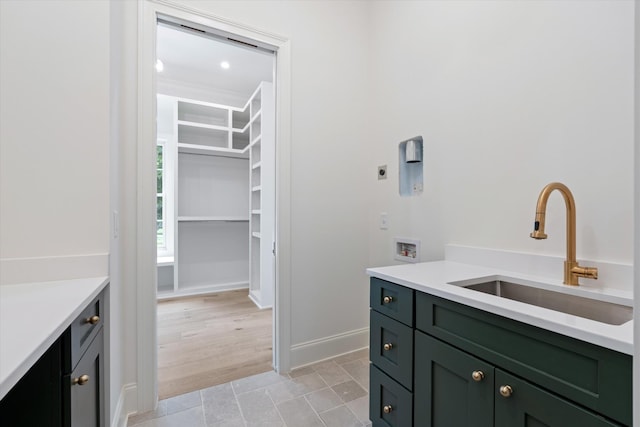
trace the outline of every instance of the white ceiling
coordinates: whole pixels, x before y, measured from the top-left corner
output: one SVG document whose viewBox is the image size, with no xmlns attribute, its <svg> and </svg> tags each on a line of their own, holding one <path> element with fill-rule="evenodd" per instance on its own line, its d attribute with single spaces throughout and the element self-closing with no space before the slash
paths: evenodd
<svg viewBox="0 0 640 427">
<path fill-rule="evenodd" d="M 164 71 L 159 74 L 159 78 L 183 82 L 216 90 L 229 91 L 236 93 L 244 99 L 248 99 L 255 90 L 259 82 L 264 81 L 273 82 L 274 54 L 251 48 L 181 30 L 160 24 L 157 28 L 157 58 L 164 63 Z M 224 69 L 219 65 L 226 60 L 230 65 L 230 69 Z"/>
</svg>

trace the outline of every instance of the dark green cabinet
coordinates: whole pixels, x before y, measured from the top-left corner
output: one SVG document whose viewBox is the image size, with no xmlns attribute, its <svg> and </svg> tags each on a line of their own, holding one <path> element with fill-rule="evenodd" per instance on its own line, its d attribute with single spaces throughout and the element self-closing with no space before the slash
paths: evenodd
<svg viewBox="0 0 640 427">
<path fill-rule="evenodd" d="M 370 340 L 371 379 L 370 398 L 370 416 L 374 427 L 408 426 L 433 427 L 469 427 L 570 426 L 590 427 L 631 425 L 632 409 L 632 358 L 627 355 L 460 304 L 372 277 Z M 387 301 L 399 303 L 394 307 L 387 307 L 384 296 L 392 295 Z M 402 394 L 405 404 L 392 404 Z M 412 417 L 407 416 L 410 406 L 413 412 Z"/>
<path fill-rule="evenodd" d="M 0 402 L 0 424 L 4 426 L 19 427 L 61 427 L 61 409 L 62 405 L 61 386 L 61 356 L 62 348 L 60 339 L 58 339 L 7 394 Z"/>
<path fill-rule="evenodd" d="M 104 303 L 106 291 L 102 291 L 83 311 L 45 353 L 16 384 L 0 402 L 0 425 L 15 427 L 105 427 L 104 402 L 104 334 L 103 325 L 105 321 Z"/>
</svg>

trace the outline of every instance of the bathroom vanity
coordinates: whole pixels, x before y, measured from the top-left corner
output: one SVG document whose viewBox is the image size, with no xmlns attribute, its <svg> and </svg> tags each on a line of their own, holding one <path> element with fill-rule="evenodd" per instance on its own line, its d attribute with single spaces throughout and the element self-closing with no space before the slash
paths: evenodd
<svg viewBox="0 0 640 427">
<path fill-rule="evenodd" d="M 598 294 L 593 301 L 588 301 L 586 312 L 601 312 L 599 320 L 582 317 L 580 310 L 571 314 L 546 308 L 544 298 L 537 295 L 526 303 L 492 292 L 474 290 L 473 285 L 482 282 L 497 282 L 507 277 L 516 282 L 513 286 L 542 287 L 542 291 L 568 299 L 561 304 L 568 311 L 590 299 L 588 290 L 568 287 L 558 283 L 535 283 L 527 276 L 481 267 L 443 261 L 431 263 L 368 269 L 371 278 L 370 299 L 370 418 L 375 426 L 498 426 L 511 427 L 529 425 L 566 426 L 608 426 L 631 425 L 632 409 L 632 300 L 615 292 Z"/>
</svg>

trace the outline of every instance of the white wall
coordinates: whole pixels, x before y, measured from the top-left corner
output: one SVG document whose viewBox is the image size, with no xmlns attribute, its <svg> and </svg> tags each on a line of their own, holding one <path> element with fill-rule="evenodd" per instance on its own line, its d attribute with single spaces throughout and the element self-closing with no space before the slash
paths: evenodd
<svg viewBox="0 0 640 427">
<path fill-rule="evenodd" d="M 109 185 L 109 8 L 108 2 L 46 1 L 1 1 L 0 6 L 0 123 L 0 279 L 0 283 L 14 283 L 32 280 L 49 280 L 73 277 L 106 275 L 108 271 Z"/>
<path fill-rule="evenodd" d="M 375 127 L 371 168 L 385 163 L 391 166 L 387 182 L 369 178 L 372 211 L 370 216 L 371 262 L 374 266 L 392 263 L 390 238 L 397 235 L 422 239 L 423 260 L 443 258 L 443 244 L 449 243 L 563 256 L 565 252 L 565 210 L 560 194 L 552 195 L 547 212 L 548 241 L 535 241 L 528 236 L 533 224 L 537 196 L 544 185 L 555 180 L 566 183 L 573 192 L 577 207 L 577 248 L 578 258 L 632 263 L 633 172 L 633 1 L 596 2 L 409 1 L 405 2 L 374 2 L 372 9 L 372 64 L 375 92 L 372 117 Z M 425 194 L 412 198 L 399 198 L 397 187 L 397 143 L 418 134 L 425 139 Z M 390 230 L 378 230 L 378 213 L 389 212 Z"/>
</svg>

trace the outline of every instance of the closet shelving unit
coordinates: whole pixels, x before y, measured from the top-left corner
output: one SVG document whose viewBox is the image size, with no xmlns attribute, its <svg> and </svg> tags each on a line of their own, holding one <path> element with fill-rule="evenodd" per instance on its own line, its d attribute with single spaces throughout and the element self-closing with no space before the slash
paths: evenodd
<svg viewBox="0 0 640 427">
<path fill-rule="evenodd" d="M 275 260 L 274 256 L 275 200 L 275 108 L 273 87 L 271 83 L 262 82 L 256 90 L 247 104 L 250 111 L 250 142 L 249 146 L 250 158 L 250 281 L 249 296 L 259 308 L 267 308 L 273 305 L 274 294 Z"/>
<path fill-rule="evenodd" d="M 265 213 L 261 206 L 275 206 L 274 202 L 265 199 L 274 199 L 275 191 L 274 169 L 275 159 L 274 154 L 268 154 L 270 165 L 267 169 L 262 158 L 264 141 L 269 140 L 267 144 L 273 152 L 275 138 L 274 123 L 267 125 L 268 135 L 264 133 L 263 118 L 265 114 L 274 122 L 273 85 L 263 81 L 243 108 L 163 95 L 163 104 L 172 103 L 173 143 L 168 145 L 176 157 L 174 199 L 175 199 L 173 284 L 158 289 L 158 298 L 193 295 L 248 287 L 253 301 L 262 308 L 272 305 L 273 279 L 263 278 L 264 273 L 273 275 L 273 255 L 269 251 L 269 260 L 262 260 L 265 246 L 273 241 L 274 215 Z M 264 290 L 265 283 L 271 286 L 270 290 Z M 273 175 L 267 178 L 264 173 Z"/>
</svg>

